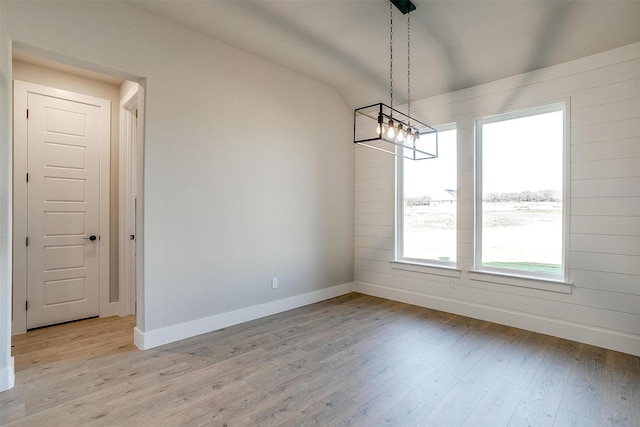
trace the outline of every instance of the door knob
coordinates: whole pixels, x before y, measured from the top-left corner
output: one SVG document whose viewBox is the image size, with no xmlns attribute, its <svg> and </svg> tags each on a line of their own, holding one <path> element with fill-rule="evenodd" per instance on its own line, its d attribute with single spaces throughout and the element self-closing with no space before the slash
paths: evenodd
<svg viewBox="0 0 640 427">
<path fill-rule="evenodd" d="M 95 241 L 97 239 L 96 235 L 91 235 L 88 237 L 87 237 L 82 238 L 86 240 Z"/>
</svg>

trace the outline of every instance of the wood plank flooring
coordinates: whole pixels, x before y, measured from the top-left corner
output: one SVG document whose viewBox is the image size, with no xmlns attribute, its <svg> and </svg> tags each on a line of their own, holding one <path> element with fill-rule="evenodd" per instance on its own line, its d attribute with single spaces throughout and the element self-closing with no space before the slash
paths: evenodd
<svg viewBox="0 0 640 427">
<path fill-rule="evenodd" d="M 625 354 L 505 326 L 354 293 L 143 352 L 132 345 L 133 318 L 96 319 L 48 328 L 13 337 L 16 366 L 16 387 L 0 394 L 0 426 L 402 426 L 640 426 L 640 358 Z"/>
</svg>

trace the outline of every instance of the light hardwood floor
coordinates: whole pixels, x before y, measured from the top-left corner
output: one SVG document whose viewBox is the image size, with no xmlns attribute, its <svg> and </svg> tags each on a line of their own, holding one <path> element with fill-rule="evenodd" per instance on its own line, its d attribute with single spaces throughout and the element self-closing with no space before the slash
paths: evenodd
<svg viewBox="0 0 640 427">
<path fill-rule="evenodd" d="M 354 293 L 342 297 L 221 330 L 143 352 L 132 345 L 133 318 L 96 319 L 38 330 L 15 337 L 16 387 L 0 394 L 0 426 L 274 426 L 404 425 L 423 426 L 640 426 L 640 358 L 630 355 L 486 322 Z"/>
</svg>

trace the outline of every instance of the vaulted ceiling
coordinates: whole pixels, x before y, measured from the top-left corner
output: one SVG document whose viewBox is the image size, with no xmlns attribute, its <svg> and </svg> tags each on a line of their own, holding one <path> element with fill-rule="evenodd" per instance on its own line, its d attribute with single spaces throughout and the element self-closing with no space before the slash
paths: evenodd
<svg viewBox="0 0 640 427">
<path fill-rule="evenodd" d="M 411 91 L 413 100 L 447 92 L 541 68 L 640 41 L 640 0 L 605 0 L 595 1 L 573 0 L 412 0 L 418 8 L 411 15 Z M 389 2 L 385 0 L 157 0 L 153 1 L 133 0 L 138 6 L 195 29 L 214 38 L 335 87 L 350 107 L 389 100 Z M 406 100 L 407 81 L 407 17 L 394 8 L 394 96 L 398 104 Z"/>
</svg>

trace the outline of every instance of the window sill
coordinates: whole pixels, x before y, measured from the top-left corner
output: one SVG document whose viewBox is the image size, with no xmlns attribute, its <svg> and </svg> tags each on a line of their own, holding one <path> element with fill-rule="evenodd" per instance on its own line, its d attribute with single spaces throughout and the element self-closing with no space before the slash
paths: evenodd
<svg viewBox="0 0 640 427">
<path fill-rule="evenodd" d="M 561 280 L 557 280 L 522 276 L 483 271 L 476 271 L 469 271 L 469 278 L 472 280 L 486 282 L 496 283 L 513 286 L 529 288 L 568 294 L 572 293 L 572 284 Z"/>
<path fill-rule="evenodd" d="M 405 261 L 395 260 L 390 262 L 393 269 L 414 272 L 437 275 L 455 278 L 461 278 L 461 270 L 454 267 L 431 265 L 433 264 L 427 264 Z"/>
</svg>

